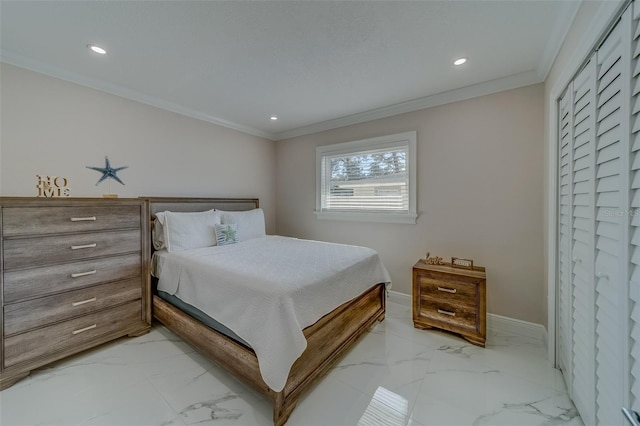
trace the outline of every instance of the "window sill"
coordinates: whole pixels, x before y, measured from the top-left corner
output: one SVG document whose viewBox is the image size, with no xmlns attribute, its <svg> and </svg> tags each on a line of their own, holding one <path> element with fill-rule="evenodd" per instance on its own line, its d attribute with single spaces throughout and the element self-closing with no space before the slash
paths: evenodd
<svg viewBox="0 0 640 426">
<path fill-rule="evenodd" d="M 380 213 L 341 212 L 314 211 L 319 220 L 338 220 L 347 221 L 370 222 L 385 223 L 408 224 L 416 224 L 418 215 L 414 213 L 406 214 Z"/>
</svg>

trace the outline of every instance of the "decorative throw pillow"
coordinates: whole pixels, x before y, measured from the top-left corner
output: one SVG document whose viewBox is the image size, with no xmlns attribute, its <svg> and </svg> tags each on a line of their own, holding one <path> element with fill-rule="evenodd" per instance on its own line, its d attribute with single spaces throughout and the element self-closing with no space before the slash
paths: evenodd
<svg viewBox="0 0 640 426">
<path fill-rule="evenodd" d="M 215 230 L 217 241 L 217 245 L 219 246 L 236 243 L 238 242 L 237 224 L 215 224 Z"/>
</svg>

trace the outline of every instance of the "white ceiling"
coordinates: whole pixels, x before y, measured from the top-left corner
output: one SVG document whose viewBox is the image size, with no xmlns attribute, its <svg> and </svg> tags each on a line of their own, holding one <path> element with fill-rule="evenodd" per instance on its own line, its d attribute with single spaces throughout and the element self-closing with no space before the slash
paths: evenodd
<svg viewBox="0 0 640 426">
<path fill-rule="evenodd" d="M 280 139 L 421 108 L 448 101 L 543 81 L 579 5 L 579 0 L 431 1 L 0 1 L 0 60 L 6 62 L 270 139 Z M 90 53 L 86 47 L 90 42 L 108 49 L 106 57 Z M 468 64 L 454 68 L 453 59 L 468 56 Z M 274 123 L 268 117 L 274 113 L 281 118 Z"/>
</svg>

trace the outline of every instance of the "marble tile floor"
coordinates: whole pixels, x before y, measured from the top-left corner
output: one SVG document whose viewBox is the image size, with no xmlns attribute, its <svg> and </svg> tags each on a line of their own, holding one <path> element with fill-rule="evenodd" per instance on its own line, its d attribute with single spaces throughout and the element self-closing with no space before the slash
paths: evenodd
<svg viewBox="0 0 640 426">
<path fill-rule="evenodd" d="M 495 333 L 489 336 L 487 349 L 476 347 L 456 336 L 442 332 L 417 330 L 412 327 L 410 307 L 388 302 L 387 318 L 368 332 L 346 356 L 301 400 L 288 421 L 287 426 L 336 425 L 384 426 L 477 425 L 582 425 L 581 420 L 567 394 L 561 373 L 550 366 L 543 344 L 532 339 Z M 149 334 L 136 338 L 124 338 L 33 372 L 29 377 L 0 393 L 0 422 L 2 426 L 25 425 L 272 425 L 272 411 L 269 403 L 200 355 L 162 326 L 155 326 Z"/>
</svg>

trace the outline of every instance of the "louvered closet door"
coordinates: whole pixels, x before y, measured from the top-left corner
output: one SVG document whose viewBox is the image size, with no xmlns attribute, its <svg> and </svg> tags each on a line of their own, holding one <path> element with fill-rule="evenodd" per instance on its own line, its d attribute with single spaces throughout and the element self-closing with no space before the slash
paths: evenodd
<svg viewBox="0 0 640 426">
<path fill-rule="evenodd" d="M 595 414 L 595 365 L 594 340 L 594 214 L 595 117 L 595 61 L 591 60 L 574 80 L 573 87 L 572 196 L 571 230 L 572 234 L 572 324 L 573 328 L 572 345 L 572 366 L 571 395 L 586 424 L 594 424 Z"/>
<path fill-rule="evenodd" d="M 584 68 L 569 85 L 566 93 L 560 99 L 558 180 L 559 184 L 558 215 L 558 363 L 566 376 L 569 393 L 585 424 L 624 425 L 625 421 L 620 410 L 625 405 L 640 413 L 640 7 L 634 3 L 623 14 Z M 568 309 L 567 298 L 572 301 Z"/>
<path fill-rule="evenodd" d="M 626 293 L 627 225 L 629 218 L 627 187 L 628 169 L 626 150 L 628 141 L 628 120 L 623 120 L 628 114 L 628 55 L 623 55 L 624 44 L 623 39 L 630 17 L 625 15 L 608 36 L 596 53 L 597 72 L 596 117 L 596 154 L 595 201 L 596 211 L 595 234 L 595 344 L 596 374 L 596 418 L 599 425 L 616 425 L 624 423 L 621 410 L 624 399 L 622 379 L 625 375 L 621 354 L 626 345 L 622 314 L 625 310 Z"/>
<path fill-rule="evenodd" d="M 634 411 L 640 412 L 640 8 L 637 2 L 633 6 L 633 39 L 631 49 L 632 54 L 631 73 L 631 103 L 630 174 L 630 205 L 631 209 L 630 244 L 629 248 L 630 252 L 628 303 L 628 339 L 627 376 L 629 380 L 626 405 L 630 406 Z"/>
<path fill-rule="evenodd" d="M 572 190 L 571 165 L 572 161 L 571 150 L 573 134 L 573 128 L 572 124 L 573 112 L 572 86 L 571 84 L 559 101 L 559 121 L 560 125 L 559 140 L 559 198 L 558 202 L 559 206 L 558 267 L 558 341 L 557 352 L 558 364 L 567 382 L 567 387 L 571 389 L 572 365 L 572 351 L 570 343 L 572 339 L 572 298 L 571 285 L 572 267 L 571 246 L 572 236 L 571 232 Z"/>
</svg>

